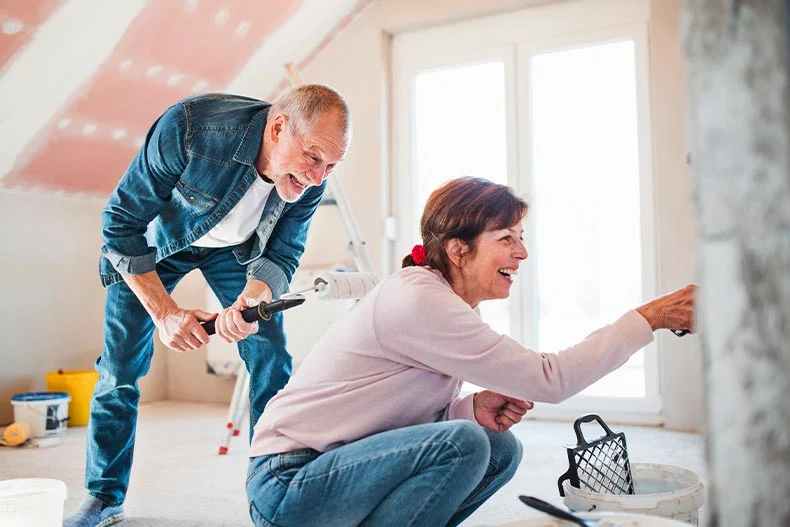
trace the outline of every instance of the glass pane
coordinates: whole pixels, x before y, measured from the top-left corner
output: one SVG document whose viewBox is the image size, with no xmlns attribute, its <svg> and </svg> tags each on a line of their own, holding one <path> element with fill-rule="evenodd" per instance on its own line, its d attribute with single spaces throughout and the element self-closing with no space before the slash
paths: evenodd
<svg viewBox="0 0 790 527">
<path fill-rule="evenodd" d="M 639 162 L 634 42 L 625 41 L 537 55 L 531 59 L 532 127 L 534 202 L 531 219 L 535 224 L 535 256 L 539 299 L 538 350 L 560 350 L 582 339 L 594 329 L 612 321 L 629 309 L 639 305 L 642 291 Z M 645 393 L 643 356 L 641 351 L 622 369 L 587 389 L 583 394 L 622 397 L 643 397 Z"/>
<path fill-rule="evenodd" d="M 505 107 L 505 76 L 504 63 L 500 60 L 448 68 L 418 74 L 415 79 L 415 166 L 414 185 L 416 189 L 413 240 L 419 240 L 419 220 L 426 201 L 431 192 L 443 182 L 463 175 L 481 177 L 500 183 L 507 183 L 507 161 Z M 509 302 L 505 300 L 483 302 L 480 307 L 482 318 L 500 333 L 510 334 Z"/>
</svg>

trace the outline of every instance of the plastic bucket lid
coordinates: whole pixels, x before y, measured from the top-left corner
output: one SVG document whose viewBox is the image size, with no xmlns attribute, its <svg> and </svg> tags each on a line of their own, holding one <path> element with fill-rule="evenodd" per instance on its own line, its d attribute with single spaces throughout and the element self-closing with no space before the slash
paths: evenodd
<svg viewBox="0 0 790 527">
<path fill-rule="evenodd" d="M 606 512 L 604 513 L 577 513 L 575 515 L 585 520 L 605 520 L 609 522 L 603 525 L 615 527 L 689 527 L 688 524 L 676 520 L 654 516 L 625 513 Z M 569 527 L 573 524 L 567 521 L 558 519 L 545 515 L 539 518 L 532 518 L 500 525 L 495 527 Z"/>
<path fill-rule="evenodd" d="M 56 479 L 42 478 L 25 478 L 0 481 L 0 505 L 13 501 L 21 501 L 44 496 L 65 500 L 67 496 L 67 489 L 64 482 Z"/>
<path fill-rule="evenodd" d="M 17 403 L 39 402 L 54 401 L 66 398 L 70 398 L 69 394 L 62 392 L 30 392 L 26 393 L 23 393 L 12 395 L 11 400 L 12 404 Z"/>
</svg>

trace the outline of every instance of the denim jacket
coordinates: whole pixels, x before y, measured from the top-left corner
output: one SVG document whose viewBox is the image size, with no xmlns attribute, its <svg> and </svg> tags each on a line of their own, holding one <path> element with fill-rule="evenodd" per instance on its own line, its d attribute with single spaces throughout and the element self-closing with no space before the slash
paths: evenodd
<svg viewBox="0 0 790 527">
<path fill-rule="evenodd" d="M 103 248 L 99 266 L 102 285 L 107 286 L 122 280 L 121 274 L 141 274 L 154 270 L 156 263 L 189 246 L 213 228 L 236 205 L 258 176 L 255 167 L 270 104 L 255 99 L 233 95 L 209 94 L 184 99 L 166 110 L 149 130 L 145 142 L 115 189 L 102 213 Z M 286 292 L 304 249 L 309 224 L 325 190 L 325 182 L 321 186 L 309 187 L 296 203 L 285 203 L 274 190 L 269 196 L 256 231 L 250 239 L 234 247 L 233 252 L 239 264 L 247 266 L 247 277 L 262 280 L 269 285 L 275 298 Z"/>
</svg>

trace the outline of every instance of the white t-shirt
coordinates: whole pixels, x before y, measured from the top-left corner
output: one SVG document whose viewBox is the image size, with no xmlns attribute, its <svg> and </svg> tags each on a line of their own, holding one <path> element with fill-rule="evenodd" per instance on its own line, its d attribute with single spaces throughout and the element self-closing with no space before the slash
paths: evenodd
<svg viewBox="0 0 790 527">
<path fill-rule="evenodd" d="M 219 223 L 206 234 L 191 245 L 195 246 L 216 248 L 237 245 L 249 239 L 255 231 L 258 225 L 267 200 L 275 185 L 265 181 L 259 176 L 237 204 Z"/>
</svg>

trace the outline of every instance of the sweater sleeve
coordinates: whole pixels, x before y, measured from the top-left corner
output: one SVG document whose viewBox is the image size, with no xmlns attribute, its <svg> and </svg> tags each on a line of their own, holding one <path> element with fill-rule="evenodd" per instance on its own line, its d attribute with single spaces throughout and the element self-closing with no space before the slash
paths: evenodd
<svg viewBox="0 0 790 527">
<path fill-rule="evenodd" d="M 474 413 L 473 402 L 474 398 L 474 394 L 470 394 L 462 398 L 455 398 L 450 402 L 444 415 L 443 420 L 463 419 L 477 422 Z"/>
<path fill-rule="evenodd" d="M 648 322 L 635 311 L 629 311 L 613 323 L 597 330 L 576 345 L 554 353 L 539 353 L 526 348 L 511 338 L 495 332 L 473 309 L 454 293 L 447 283 L 430 271 L 416 270 L 402 275 L 402 279 L 385 282 L 378 296 L 373 323 L 381 353 L 395 361 L 458 378 L 502 394 L 530 401 L 557 403 L 577 393 L 620 366 L 636 351 L 652 341 L 653 335 Z"/>
</svg>

